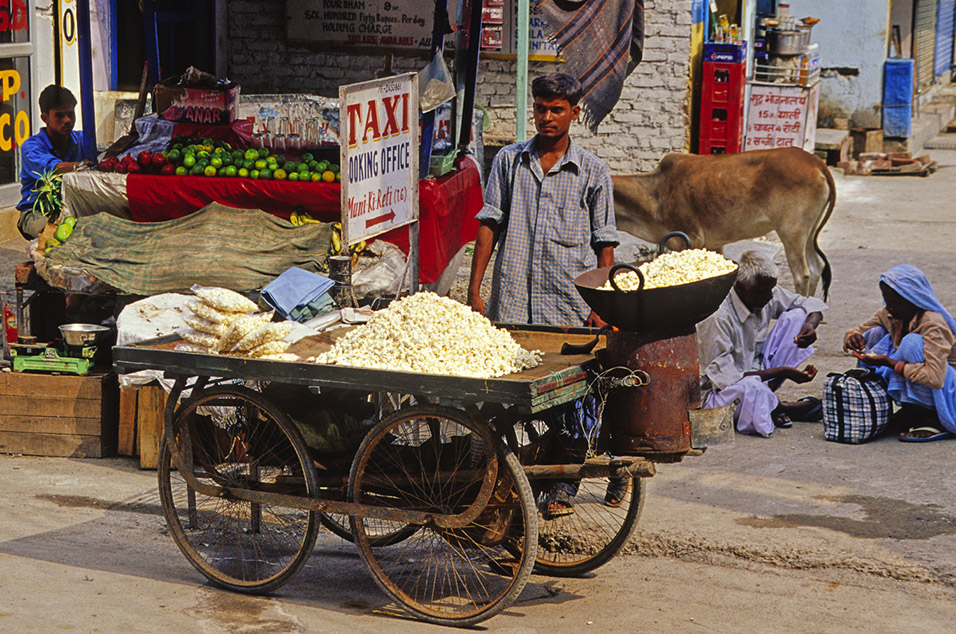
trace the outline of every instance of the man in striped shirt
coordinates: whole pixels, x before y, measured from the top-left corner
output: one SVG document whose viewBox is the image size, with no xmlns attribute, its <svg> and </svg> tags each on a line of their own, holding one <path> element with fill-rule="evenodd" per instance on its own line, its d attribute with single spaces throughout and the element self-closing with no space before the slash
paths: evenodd
<svg viewBox="0 0 956 634">
<path fill-rule="evenodd" d="M 614 263 L 613 249 L 619 242 L 615 226 L 612 183 L 606 166 L 600 159 L 573 143 L 568 130 L 580 114 L 581 83 L 565 73 L 552 73 L 536 78 L 532 83 L 536 136 L 526 142 L 513 144 L 501 150 L 495 158 L 484 195 L 484 206 L 477 216 L 480 224 L 470 278 L 467 304 L 493 321 L 570 326 L 599 326 L 604 324 L 579 295 L 572 281 L 581 273 Z M 481 283 L 494 247 L 498 247 L 487 311 L 480 294 Z"/>
</svg>

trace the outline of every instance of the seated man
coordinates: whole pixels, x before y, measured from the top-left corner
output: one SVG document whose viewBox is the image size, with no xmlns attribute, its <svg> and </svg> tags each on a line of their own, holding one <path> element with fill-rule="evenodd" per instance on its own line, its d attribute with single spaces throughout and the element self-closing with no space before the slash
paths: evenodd
<svg viewBox="0 0 956 634">
<path fill-rule="evenodd" d="M 36 238 L 44 229 L 49 219 L 44 214 L 32 210 L 36 196 L 33 190 L 40 175 L 49 169 L 59 174 L 74 170 L 80 164 L 91 164 L 96 159 L 95 148 L 88 147 L 82 132 L 73 130 L 76 119 L 75 108 L 77 101 L 69 89 L 50 84 L 39 95 L 40 118 L 46 126 L 25 141 L 21 147 L 21 202 L 16 206 L 20 213 L 18 228 L 23 236 L 28 239 Z"/>
<path fill-rule="evenodd" d="M 799 296 L 777 285 L 777 268 L 770 260 L 753 251 L 747 251 L 740 256 L 738 275 L 733 288 L 716 312 L 697 326 L 704 408 L 727 406 L 739 398 L 735 411 L 737 431 L 769 436 L 776 426 L 790 427 L 790 417 L 806 420 L 818 420 L 821 412 L 819 400 L 811 397 L 795 402 L 780 402 L 773 392 L 787 379 L 801 384 L 810 381 L 816 376 L 816 368 L 810 364 L 802 371 L 796 367 L 812 356 L 817 327 L 827 306 L 817 298 Z M 772 319 L 777 322 L 771 330 Z"/>
</svg>

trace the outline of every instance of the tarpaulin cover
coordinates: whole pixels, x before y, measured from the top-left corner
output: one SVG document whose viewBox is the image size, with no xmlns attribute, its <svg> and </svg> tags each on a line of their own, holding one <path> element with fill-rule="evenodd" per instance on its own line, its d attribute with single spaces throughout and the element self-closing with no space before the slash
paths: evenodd
<svg viewBox="0 0 956 634">
<path fill-rule="evenodd" d="M 325 268 L 331 233 L 331 226 L 322 222 L 293 227 L 289 222 L 258 210 L 240 210 L 213 204 L 200 211 L 183 218 L 154 223 L 133 222 L 103 212 L 78 221 L 69 240 L 52 251 L 48 259 L 51 265 L 66 265 L 83 268 L 100 280 L 126 293 L 142 295 L 187 291 L 193 284 L 224 287 L 239 291 L 260 289 L 290 267 L 298 267 L 315 273 Z"/>
<path fill-rule="evenodd" d="M 130 212 L 133 219 L 140 222 L 153 222 L 184 217 L 214 201 L 239 209 L 259 209 L 286 219 L 296 208 L 308 210 L 317 221 L 332 222 L 340 220 L 340 185 L 333 183 L 312 183 L 215 177 L 128 175 L 126 183 Z M 448 263 L 463 245 L 475 239 L 479 223 L 475 218 L 483 203 L 479 171 L 473 161 L 462 161 L 458 170 L 439 178 L 420 181 L 419 213 L 420 217 L 420 282 L 427 284 L 435 283 Z M 408 229 L 403 227 L 379 236 L 408 252 Z"/>
</svg>

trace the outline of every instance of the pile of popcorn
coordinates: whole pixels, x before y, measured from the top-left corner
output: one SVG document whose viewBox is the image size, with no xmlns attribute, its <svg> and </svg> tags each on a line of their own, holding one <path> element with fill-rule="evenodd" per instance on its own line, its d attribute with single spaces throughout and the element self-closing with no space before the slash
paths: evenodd
<svg viewBox="0 0 956 634">
<path fill-rule="evenodd" d="M 486 318 L 454 300 L 428 292 L 421 292 L 392 303 L 387 309 L 377 312 L 367 324 L 353 329 L 337 340 L 329 351 L 308 360 L 318 363 L 335 364 L 408 372 L 486 378 L 500 376 L 535 367 L 541 363 L 543 352 L 523 349 L 507 331 L 497 328 Z"/>
<path fill-rule="evenodd" d="M 662 254 L 652 261 L 643 263 L 638 268 L 645 278 L 644 290 L 686 284 L 732 272 L 738 267 L 734 262 L 715 252 L 702 249 L 689 249 L 681 251 L 670 252 Z M 622 291 L 637 291 L 641 284 L 638 275 L 632 271 L 624 271 L 615 275 L 615 282 Z M 613 290 L 609 280 L 599 290 Z"/>
<path fill-rule="evenodd" d="M 204 287 L 196 285 L 191 288 L 198 298 L 190 301 L 187 305 L 192 314 L 184 319 L 190 329 L 180 331 L 179 335 L 187 342 L 177 346 L 175 350 L 213 354 L 229 354 L 262 359 L 292 361 L 298 360 L 298 356 L 284 352 L 289 345 L 282 340 L 292 331 L 291 322 L 272 323 L 273 312 L 256 312 L 259 306 L 240 294 L 228 289 L 217 287 Z"/>
</svg>

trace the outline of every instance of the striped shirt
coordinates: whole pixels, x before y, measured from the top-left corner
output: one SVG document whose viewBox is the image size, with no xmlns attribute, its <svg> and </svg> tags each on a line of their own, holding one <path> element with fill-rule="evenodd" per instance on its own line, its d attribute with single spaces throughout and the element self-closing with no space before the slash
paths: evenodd
<svg viewBox="0 0 956 634">
<path fill-rule="evenodd" d="M 578 275 L 597 267 L 596 247 L 619 244 L 614 215 L 612 182 L 606 166 L 600 159 L 571 142 L 565 154 L 545 176 L 535 144 L 535 139 L 505 147 L 495 157 L 484 195 L 484 206 L 477 216 L 479 221 L 497 223 L 501 228 L 493 273 L 491 294 L 486 313 L 492 321 L 572 326 L 583 326 L 591 311 L 572 283 Z"/>
</svg>

